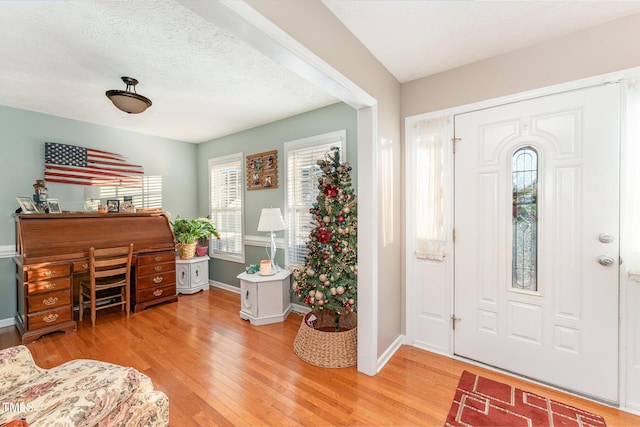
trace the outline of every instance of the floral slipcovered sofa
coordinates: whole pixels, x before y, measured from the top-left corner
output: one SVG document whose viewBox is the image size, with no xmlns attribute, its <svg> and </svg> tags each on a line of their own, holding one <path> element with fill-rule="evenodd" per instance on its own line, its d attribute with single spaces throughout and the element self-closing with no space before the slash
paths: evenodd
<svg viewBox="0 0 640 427">
<path fill-rule="evenodd" d="M 169 422 L 169 403 L 166 394 L 160 391 L 154 391 L 151 379 L 134 369 L 94 360 L 73 360 L 48 370 L 42 369 L 36 365 L 28 348 L 23 345 L 0 350 L 0 425 L 23 418 L 31 426 L 167 426 Z"/>
</svg>

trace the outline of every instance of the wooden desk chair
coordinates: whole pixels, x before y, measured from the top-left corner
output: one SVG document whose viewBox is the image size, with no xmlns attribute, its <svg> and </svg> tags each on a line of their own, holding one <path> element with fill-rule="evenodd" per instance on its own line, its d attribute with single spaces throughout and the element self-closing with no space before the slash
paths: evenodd
<svg viewBox="0 0 640 427">
<path fill-rule="evenodd" d="M 129 316 L 130 308 L 130 281 L 133 247 L 133 243 L 128 246 L 103 249 L 90 248 L 89 272 L 90 276 L 89 281 L 81 281 L 79 296 L 79 320 L 82 321 L 85 305 L 90 307 L 92 326 L 95 327 L 96 311 L 102 309 L 122 305 L 122 309 L 126 311 L 126 315 Z M 110 289 L 118 289 L 118 293 L 109 292 Z M 104 302 L 102 305 L 97 303 Z"/>
</svg>

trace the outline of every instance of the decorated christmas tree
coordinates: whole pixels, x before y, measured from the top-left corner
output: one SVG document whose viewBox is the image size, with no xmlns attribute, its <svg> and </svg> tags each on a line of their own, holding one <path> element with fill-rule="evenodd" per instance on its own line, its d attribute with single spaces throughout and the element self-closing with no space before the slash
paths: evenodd
<svg viewBox="0 0 640 427">
<path fill-rule="evenodd" d="M 315 312 L 330 312 L 335 314 L 335 331 L 340 330 L 340 316 L 355 312 L 357 304 L 357 199 L 352 188 L 350 173 L 352 169 L 349 163 L 340 163 L 340 149 L 333 147 L 324 160 L 317 160 L 323 174 L 318 180 L 318 193 L 315 204 L 310 210 L 313 225 L 307 245 L 308 252 L 303 266 L 293 272 L 294 280 L 292 286 L 300 301 L 311 308 Z"/>
</svg>

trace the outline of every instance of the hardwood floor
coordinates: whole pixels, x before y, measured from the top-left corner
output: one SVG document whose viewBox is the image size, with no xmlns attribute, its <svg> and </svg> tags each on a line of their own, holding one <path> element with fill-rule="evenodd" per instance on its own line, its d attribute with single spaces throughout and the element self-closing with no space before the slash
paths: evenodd
<svg viewBox="0 0 640 427">
<path fill-rule="evenodd" d="M 355 368 L 323 369 L 304 363 L 293 353 L 292 346 L 302 317 L 292 313 L 285 322 L 271 325 L 253 326 L 239 318 L 240 297 L 236 294 L 216 289 L 192 295 L 180 296 L 178 303 L 159 305 L 125 318 L 121 311 L 115 309 L 99 311 L 95 329 L 86 318 L 76 333 L 52 333 L 28 345 L 38 365 L 48 368 L 75 358 L 97 359 L 135 367 L 151 377 L 157 389 L 165 391 L 170 399 L 171 426 L 346 425 L 443 426 L 461 372 L 466 369 L 604 416 L 609 427 L 640 425 L 639 417 L 602 405 L 404 345 L 379 374 L 373 377 L 358 373 Z M 2 348 L 18 344 L 19 337 L 14 327 L 0 328 L 0 344 Z"/>
</svg>

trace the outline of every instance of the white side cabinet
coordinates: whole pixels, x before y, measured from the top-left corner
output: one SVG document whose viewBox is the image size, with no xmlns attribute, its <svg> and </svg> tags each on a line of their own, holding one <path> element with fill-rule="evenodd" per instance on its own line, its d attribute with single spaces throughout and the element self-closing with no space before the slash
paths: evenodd
<svg viewBox="0 0 640 427">
<path fill-rule="evenodd" d="M 236 277 L 240 279 L 241 291 L 241 304 L 240 317 L 245 320 L 249 320 L 252 325 L 260 325 L 281 322 L 287 317 L 291 310 L 291 306 L 289 290 L 290 286 L 290 272 L 287 270 L 283 270 L 273 275 L 267 276 L 263 276 L 257 273 L 253 274 L 242 273 Z"/>
<path fill-rule="evenodd" d="M 205 291 L 209 289 L 209 262 L 210 258 L 207 255 L 186 260 L 176 259 L 176 292 L 179 294 L 192 294 L 203 290 Z"/>
</svg>

